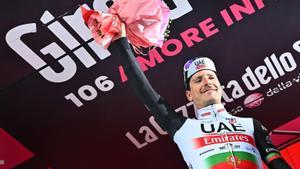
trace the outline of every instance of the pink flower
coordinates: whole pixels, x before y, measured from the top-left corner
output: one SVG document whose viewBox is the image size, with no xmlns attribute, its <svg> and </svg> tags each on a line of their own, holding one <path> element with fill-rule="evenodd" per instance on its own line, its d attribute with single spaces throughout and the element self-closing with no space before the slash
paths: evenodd
<svg viewBox="0 0 300 169">
<path fill-rule="evenodd" d="M 96 42 L 102 44 L 106 49 L 109 46 L 113 39 L 119 36 L 121 32 L 121 23 L 117 15 L 110 14 L 106 14 L 104 13 L 91 10 L 88 10 L 82 7 L 81 8 L 83 17 L 86 23 L 91 31 L 93 37 Z"/>
<path fill-rule="evenodd" d="M 127 37 L 129 41 L 134 47 L 138 48 L 142 47 L 146 48 L 154 46 L 161 47 L 163 43 L 164 39 L 164 33 L 167 28 L 169 22 L 170 12 L 169 8 L 160 0 L 116 0 L 109 10 L 109 13 L 107 14 L 95 11 L 82 11 L 84 19 L 91 30 L 94 38 L 96 42 L 101 43 L 107 48 L 110 43 L 115 39 L 119 37 L 121 30 L 121 23 L 122 21 L 125 25 Z"/>
</svg>

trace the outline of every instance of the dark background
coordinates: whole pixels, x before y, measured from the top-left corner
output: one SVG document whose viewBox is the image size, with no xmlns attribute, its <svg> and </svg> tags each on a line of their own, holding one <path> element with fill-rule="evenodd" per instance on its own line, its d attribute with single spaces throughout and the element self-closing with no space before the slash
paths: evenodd
<svg viewBox="0 0 300 169">
<path fill-rule="evenodd" d="M 121 83 L 118 68 L 122 54 L 118 50 L 113 43 L 109 49 L 112 55 L 104 60 L 100 60 L 96 55 L 89 51 L 98 63 L 88 69 L 82 65 L 71 51 L 41 23 L 40 18 L 46 9 L 54 16 L 57 17 L 65 13 L 73 14 L 78 4 L 88 4 L 92 9 L 92 1 L 39 1 L 27 0 L 25 1 L 7 1 L 2 3 L 0 34 L 1 38 L 0 85 L 0 126 L 36 155 L 16 168 L 40 168 L 87 169 L 109 168 L 113 169 L 130 168 L 142 168 L 147 169 L 162 168 L 169 169 L 186 167 L 177 147 L 168 136 L 161 136 L 148 121 L 150 115 L 141 103 L 134 95 L 127 83 Z M 173 21 L 170 28 L 171 32 L 170 39 L 178 39 L 184 42 L 180 37 L 180 33 L 191 27 L 199 28 L 196 24 L 211 16 L 219 32 L 188 49 L 184 43 L 183 49 L 178 55 L 171 57 L 163 56 L 164 62 L 145 72 L 150 81 L 155 89 L 168 100 L 175 109 L 188 103 L 184 95 L 184 89 L 182 79 L 182 66 L 187 59 L 198 55 L 209 56 L 216 62 L 218 72 L 221 83 L 225 85 L 231 80 L 238 80 L 246 95 L 226 105 L 229 112 L 239 106 L 243 106 L 243 111 L 236 115 L 255 117 L 272 130 L 285 123 L 299 117 L 299 82 L 271 97 L 265 95 L 268 90 L 277 87 L 278 83 L 285 82 L 297 77 L 300 72 L 299 66 L 300 56 L 292 47 L 293 43 L 300 39 L 299 7 L 300 1 L 264 0 L 265 7 L 251 15 L 245 14 L 243 19 L 228 28 L 218 13 L 223 9 L 228 9 L 231 4 L 242 4 L 242 0 L 211 0 L 193 1 L 189 0 L 193 10 L 187 14 Z M 25 36 L 21 39 L 41 57 L 39 50 L 52 42 L 56 42 L 61 47 L 73 58 L 77 65 L 77 71 L 73 78 L 63 83 L 53 83 L 46 80 L 32 67 L 8 46 L 5 40 L 6 33 L 14 27 L 29 23 L 36 23 L 38 27 L 37 32 Z M 297 64 L 297 68 L 290 72 L 253 91 L 248 91 L 241 78 L 248 66 L 254 71 L 257 66 L 264 65 L 264 59 L 274 53 L 277 57 L 286 52 L 291 52 Z M 84 105 L 79 108 L 63 97 L 72 92 L 76 94 L 79 88 L 84 85 L 90 85 L 95 87 L 94 80 L 101 75 L 105 75 L 116 84 L 113 89 L 107 92 L 98 92 L 98 97 L 91 101 L 83 101 Z M 136 148 L 125 135 L 128 131 L 141 143 L 145 142 L 144 134 L 138 134 L 141 126 L 148 126 L 160 139 L 140 149 Z M 260 92 L 264 95 L 263 103 L 258 107 L 251 109 L 244 107 L 243 101 L 249 94 Z M 86 44 L 61 18 L 56 18 L 81 44 Z M 56 70 L 60 70 L 59 64 L 50 56 L 42 56 L 44 60 Z M 175 3 L 169 0 L 168 5 L 174 8 Z M 226 93 L 230 94 L 231 90 L 227 89 Z M 161 55 L 161 50 L 157 49 Z"/>
</svg>

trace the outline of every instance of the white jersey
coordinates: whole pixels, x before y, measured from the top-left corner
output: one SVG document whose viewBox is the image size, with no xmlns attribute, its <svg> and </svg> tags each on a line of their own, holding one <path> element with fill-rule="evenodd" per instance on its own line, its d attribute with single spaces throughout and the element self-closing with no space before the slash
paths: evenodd
<svg viewBox="0 0 300 169">
<path fill-rule="evenodd" d="M 263 168 L 259 151 L 258 150 L 255 145 L 253 118 L 241 118 L 230 115 L 225 109 L 222 104 L 215 104 L 198 110 L 197 115 L 198 119 L 187 119 L 181 128 L 174 134 L 174 140 L 177 144 L 189 168 L 194 169 L 261 169 Z"/>
<path fill-rule="evenodd" d="M 116 41 L 122 55 L 122 62 L 129 81 L 137 95 L 147 108 L 153 115 L 161 127 L 165 129 L 178 145 L 188 166 L 195 169 L 248 169 L 262 169 L 261 158 L 270 169 L 290 169 L 287 163 L 282 159 L 280 154 L 274 145 L 273 145 L 269 136 L 269 131 L 257 120 L 249 118 L 240 118 L 229 115 L 222 105 L 212 105 L 198 111 L 198 119 L 188 119 L 178 114 L 169 105 L 166 100 L 155 91 L 150 84 L 140 68 L 133 54 L 126 38 L 121 38 Z"/>
</svg>

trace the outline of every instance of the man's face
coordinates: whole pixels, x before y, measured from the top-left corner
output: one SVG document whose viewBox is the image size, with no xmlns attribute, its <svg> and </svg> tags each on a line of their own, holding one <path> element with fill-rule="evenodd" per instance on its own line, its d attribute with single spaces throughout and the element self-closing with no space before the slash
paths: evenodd
<svg viewBox="0 0 300 169">
<path fill-rule="evenodd" d="M 186 93 L 187 98 L 189 101 L 193 101 L 197 108 L 199 109 L 207 106 L 213 104 L 220 104 L 221 100 L 222 92 L 220 83 L 216 75 L 213 71 L 209 70 L 202 70 L 196 73 L 191 77 L 189 82 L 190 90 L 187 90 Z"/>
</svg>

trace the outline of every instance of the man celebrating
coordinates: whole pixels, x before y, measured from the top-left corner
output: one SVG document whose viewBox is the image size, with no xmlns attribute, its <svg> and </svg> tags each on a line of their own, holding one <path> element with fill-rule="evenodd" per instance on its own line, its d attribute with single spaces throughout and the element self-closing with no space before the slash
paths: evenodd
<svg viewBox="0 0 300 169">
<path fill-rule="evenodd" d="M 147 33 L 153 34 L 153 30 L 145 29 L 146 24 L 153 29 L 153 19 L 139 20 L 140 24 L 136 25 L 136 22 L 131 23 L 127 23 L 127 27 L 132 28 L 126 36 L 125 22 L 133 20 L 121 16 L 127 16 L 126 10 L 133 14 L 132 18 L 139 19 L 141 18 L 136 16 L 136 12 L 131 11 L 132 7 L 138 10 L 144 9 L 136 6 L 139 1 L 129 1 L 133 4 L 117 1 L 110 9 L 111 13 L 106 15 L 95 11 L 89 11 L 82 9 L 84 19 L 92 32 L 94 39 L 107 48 L 111 41 L 115 39 L 115 43 L 123 54 L 122 59 L 123 67 L 130 83 L 137 96 L 142 100 L 146 107 L 153 115 L 161 127 L 165 129 L 178 146 L 186 162 L 190 169 L 263 169 L 262 159 L 270 169 L 291 169 L 288 165 L 282 158 L 280 154 L 272 143 L 267 130 L 261 123 L 254 119 L 250 118 L 241 118 L 230 115 L 221 103 L 222 89 L 216 74 L 216 69 L 212 60 L 206 57 L 198 57 L 188 60 L 184 66 L 184 83 L 186 91 L 186 96 L 189 101 L 193 101 L 197 109 L 196 115 L 197 119 L 186 118 L 176 113 L 159 94 L 156 93 L 141 70 L 134 56 L 128 43 L 128 38 L 133 44 L 134 48 L 156 45 L 161 45 L 161 38 L 156 38 L 157 42 L 153 43 L 153 38 L 149 42 L 145 38 Z M 165 22 L 160 22 L 167 16 L 168 10 L 160 0 L 154 0 L 149 9 L 148 13 L 153 13 L 153 6 L 158 8 L 156 13 L 160 13 L 162 17 L 155 22 L 157 27 L 154 32 L 158 33 L 162 33 L 161 28 L 166 26 Z M 116 14 L 119 9 L 123 9 Z M 129 27 L 128 24 L 134 24 Z M 138 37 L 134 35 L 142 35 Z"/>
<path fill-rule="evenodd" d="M 152 113 L 156 120 L 168 133 L 173 139 L 178 146 L 189 168 L 194 169 L 263 169 L 262 160 L 271 169 L 290 169 L 289 165 L 286 163 L 272 143 L 267 130 L 261 123 L 252 118 L 242 118 L 233 116 L 229 114 L 221 103 L 222 89 L 216 74 L 216 69 L 212 60 L 206 57 L 198 57 L 188 60 L 184 66 L 184 83 L 186 90 L 186 96 L 189 101 L 193 101 L 197 109 L 196 115 L 197 119 L 186 118 L 179 115 L 174 111 L 160 95 L 155 92 L 141 70 L 131 50 L 123 28 L 122 37 L 115 42 L 123 54 L 122 58 L 123 66 L 129 82 L 135 92 L 143 102 L 148 110 Z"/>
</svg>

